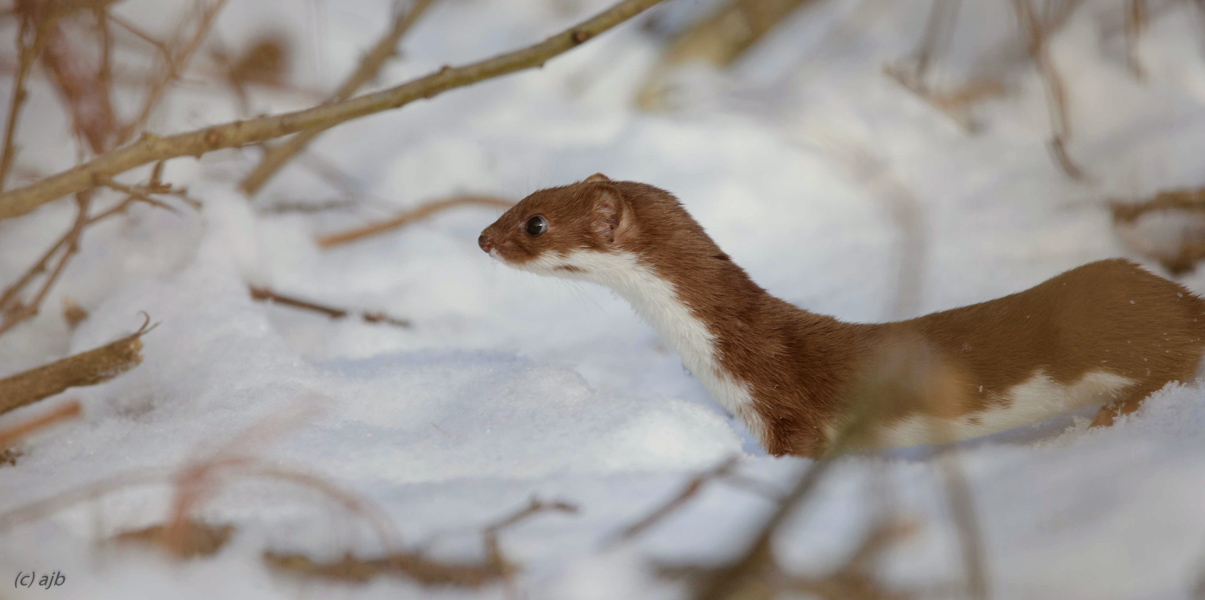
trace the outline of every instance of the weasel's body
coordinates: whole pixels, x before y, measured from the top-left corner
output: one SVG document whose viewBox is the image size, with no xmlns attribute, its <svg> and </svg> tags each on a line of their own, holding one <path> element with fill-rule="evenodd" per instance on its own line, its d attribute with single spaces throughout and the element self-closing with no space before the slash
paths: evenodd
<svg viewBox="0 0 1205 600">
<path fill-rule="evenodd" d="M 944 430 L 943 439 L 964 439 L 1038 421 L 1067 410 L 1105 404 L 1096 423 L 1109 424 L 1115 414 L 1132 412 L 1144 398 L 1170 381 L 1189 381 L 1205 353 L 1205 302 L 1179 285 L 1152 274 L 1125 260 L 1100 261 L 1069 271 L 1028 290 L 999 299 L 890 324 L 852 324 L 802 310 L 768 294 L 731 261 L 668 192 L 641 183 L 611 181 L 598 174 L 574 185 L 538 191 L 515 206 L 483 232 L 479 244 L 494 257 L 520 269 L 603 284 L 618 292 L 678 351 L 687 367 L 725 408 L 742 418 L 771 454 L 819 455 L 850 412 L 849 388 L 883 346 L 900 339 L 916 340 L 947 370 L 954 402 L 938 411 L 920 405 L 887 407 L 879 428 L 881 445 L 907 445 L 929 442 L 936 424 Z"/>
</svg>

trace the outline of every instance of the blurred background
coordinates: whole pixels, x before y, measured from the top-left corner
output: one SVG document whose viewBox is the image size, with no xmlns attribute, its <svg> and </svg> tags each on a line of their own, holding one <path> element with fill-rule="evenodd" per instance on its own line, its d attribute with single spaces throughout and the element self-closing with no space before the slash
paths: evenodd
<svg viewBox="0 0 1205 600">
<path fill-rule="evenodd" d="M 600 173 L 672 191 L 725 251 L 771 293 L 809 310 L 860 322 L 903 318 L 1007 295 L 1089 261 L 1120 255 L 1205 292 L 1205 166 L 1205 8 L 1199 0 L 318 0 L 15 0 L 0 5 L 0 87 L 5 123 L 0 172 L 0 474 L 0 582 L 0 598 L 179 595 L 503 598 L 618 598 L 1199 597 L 1205 558 L 1205 411 L 1200 387 L 1170 385 L 1115 429 L 1087 431 L 1083 414 L 969 443 L 816 461 L 769 458 L 623 301 L 602 289 L 505 269 L 476 248 L 477 233 L 528 193 Z M 278 116 L 322 105 L 330 109 L 301 126 Z M 380 93 L 353 115 L 347 99 Z"/>
</svg>

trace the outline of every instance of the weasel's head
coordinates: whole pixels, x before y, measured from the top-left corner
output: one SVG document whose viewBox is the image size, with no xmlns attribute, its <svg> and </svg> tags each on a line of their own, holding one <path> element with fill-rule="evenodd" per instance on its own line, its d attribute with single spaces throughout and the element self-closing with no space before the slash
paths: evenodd
<svg viewBox="0 0 1205 600">
<path fill-rule="evenodd" d="M 493 257 L 510 266 L 541 274 L 588 279 L 604 279 L 606 274 L 598 271 L 612 268 L 616 261 L 607 259 L 634 255 L 638 232 L 634 208 L 621 192 L 622 184 L 612 181 L 602 174 L 595 174 L 580 182 L 561 187 L 540 190 L 530 195 L 511 208 L 494 223 L 485 229 L 479 238 L 479 246 Z"/>
</svg>

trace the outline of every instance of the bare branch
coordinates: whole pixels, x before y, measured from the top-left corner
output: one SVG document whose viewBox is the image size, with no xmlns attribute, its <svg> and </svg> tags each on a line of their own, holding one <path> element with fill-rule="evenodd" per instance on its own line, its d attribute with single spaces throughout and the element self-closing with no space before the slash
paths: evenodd
<svg viewBox="0 0 1205 600">
<path fill-rule="evenodd" d="M 445 67 L 436 72 L 401 85 L 339 102 L 294 112 L 213 126 L 189 132 L 164 137 L 145 135 L 138 141 L 123 148 L 106 153 L 84 164 L 25 187 L 0 194 L 0 220 L 25 214 L 45 203 L 92 186 L 98 178 L 110 177 L 148 163 L 184 156 L 198 156 L 212 151 L 258 143 L 311 128 L 327 128 L 355 118 L 391 109 L 453 89 L 540 65 L 637 15 L 662 0 L 624 0 L 598 15 L 532 46 L 457 68 Z"/>
<path fill-rule="evenodd" d="M 341 232 L 319 236 L 317 240 L 318 245 L 324 248 L 329 248 L 348 243 L 403 227 L 442 211 L 458 206 L 473 205 L 506 208 L 513 206 L 513 201 L 488 196 L 464 195 L 432 201 L 385 220 Z"/>
<path fill-rule="evenodd" d="M 138 332 L 105 345 L 37 368 L 22 372 L 0 380 L 0 415 L 74 387 L 94 385 L 111 379 L 141 364 L 142 335 L 149 331 L 145 325 Z"/>
<path fill-rule="evenodd" d="M 391 28 L 362 60 L 358 68 L 343 83 L 329 99 L 328 103 L 343 101 L 350 97 L 364 85 L 374 78 L 388 59 L 399 53 L 398 46 L 402 37 L 435 0 L 416 0 L 410 10 L 396 16 Z M 324 129 L 315 128 L 302 131 L 281 144 L 267 149 L 259 164 L 240 184 L 245 194 L 254 195 L 289 160 L 322 133 Z"/>
</svg>

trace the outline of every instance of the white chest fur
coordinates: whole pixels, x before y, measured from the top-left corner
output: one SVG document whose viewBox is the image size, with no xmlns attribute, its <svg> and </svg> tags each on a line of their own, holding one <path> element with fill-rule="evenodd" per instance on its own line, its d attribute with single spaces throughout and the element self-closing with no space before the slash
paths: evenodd
<svg viewBox="0 0 1205 600">
<path fill-rule="evenodd" d="M 715 354 L 714 336 L 679 297 L 671 283 L 659 277 L 630 253 L 608 253 L 588 251 L 576 251 L 562 255 L 546 255 L 523 266 L 528 270 L 542 274 L 589 281 L 609 287 L 626 299 L 634 308 L 679 354 L 684 364 L 724 408 L 742 418 L 753 433 L 760 438 L 764 433 L 762 422 L 754 407 L 748 385 L 732 377 L 718 365 Z"/>
</svg>

